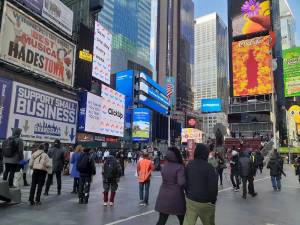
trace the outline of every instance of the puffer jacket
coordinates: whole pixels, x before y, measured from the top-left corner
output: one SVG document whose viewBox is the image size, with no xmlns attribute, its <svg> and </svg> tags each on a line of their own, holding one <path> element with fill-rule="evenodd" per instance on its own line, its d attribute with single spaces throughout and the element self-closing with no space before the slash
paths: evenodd
<svg viewBox="0 0 300 225">
<path fill-rule="evenodd" d="M 283 168 L 281 167 L 279 159 L 275 157 L 272 157 L 268 163 L 267 168 L 270 169 L 270 176 L 274 176 L 277 177 L 282 175 L 280 174 L 284 174 L 283 172 Z"/>
<path fill-rule="evenodd" d="M 40 170 L 47 171 L 50 166 L 51 168 L 51 165 L 49 157 L 43 150 L 38 150 L 33 153 L 29 163 L 30 168 L 32 168 L 34 170 Z"/>
</svg>

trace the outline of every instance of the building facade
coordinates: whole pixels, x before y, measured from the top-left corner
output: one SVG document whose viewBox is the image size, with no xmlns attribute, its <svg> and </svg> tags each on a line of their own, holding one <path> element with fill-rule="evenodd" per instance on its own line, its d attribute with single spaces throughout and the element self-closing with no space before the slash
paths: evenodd
<svg viewBox="0 0 300 225">
<path fill-rule="evenodd" d="M 158 17 L 157 30 L 157 48 L 156 67 L 159 85 L 166 86 L 166 80 L 167 76 L 173 76 L 176 81 L 176 110 L 187 111 L 193 110 L 193 95 L 191 87 L 191 81 L 194 63 L 194 28 L 193 24 L 194 18 L 194 4 L 192 0 L 167 0 L 158 2 L 158 12 L 157 19 Z"/>
<path fill-rule="evenodd" d="M 134 0 L 130 1 L 122 0 L 104 0 L 104 7 L 98 18 L 101 24 L 113 34 L 112 55 L 112 73 L 114 73 L 128 69 L 145 70 L 148 74 L 152 74 L 152 69 L 150 65 L 150 48 L 151 26 L 151 0 Z"/>
<path fill-rule="evenodd" d="M 280 22 L 281 26 L 282 46 L 282 50 L 291 48 L 296 47 L 295 38 L 295 19 L 292 10 L 291 10 L 287 1 L 288 0 L 280 0 Z"/>
</svg>

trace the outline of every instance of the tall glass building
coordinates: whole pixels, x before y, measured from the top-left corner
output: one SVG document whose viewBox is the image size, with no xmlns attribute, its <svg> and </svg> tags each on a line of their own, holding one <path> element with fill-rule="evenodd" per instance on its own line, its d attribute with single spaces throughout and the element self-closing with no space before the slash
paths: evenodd
<svg viewBox="0 0 300 225">
<path fill-rule="evenodd" d="M 113 34 L 112 59 L 112 74 L 127 69 L 135 69 L 144 70 L 149 73 L 151 73 L 150 58 L 150 47 L 151 25 L 151 0 L 105 0 L 103 9 L 99 15 L 99 20 L 101 24 Z"/>
</svg>

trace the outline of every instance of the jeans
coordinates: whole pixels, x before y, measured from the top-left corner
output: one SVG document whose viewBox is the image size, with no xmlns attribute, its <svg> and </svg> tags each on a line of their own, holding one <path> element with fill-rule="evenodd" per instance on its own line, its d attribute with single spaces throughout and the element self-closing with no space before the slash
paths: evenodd
<svg viewBox="0 0 300 225">
<path fill-rule="evenodd" d="M 33 202 L 34 201 L 35 191 L 36 193 L 36 196 L 35 200 L 36 202 L 40 202 L 40 198 L 43 187 L 44 186 L 47 173 L 46 171 L 40 170 L 33 170 L 32 178 L 32 182 L 31 186 L 30 191 L 29 201 Z M 37 192 L 36 192 L 36 188 L 37 188 Z"/>
<path fill-rule="evenodd" d="M 79 199 L 85 199 L 87 201 L 89 197 L 90 188 L 91 180 L 92 182 L 92 177 L 90 176 L 80 176 L 79 183 L 79 189 L 78 193 Z"/>
<path fill-rule="evenodd" d="M 61 190 L 61 171 L 54 171 L 53 174 L 48 174 L 47 180 L 46 183 L 45 193 L 48 193 L 52 182 L 53 180 L 53 176 L 55 172 L 57 183 L 57 191 L 60 192 Z"/>
<path fill-rule="evenodd" d="M 211 203 L 202 203 L 193 201 L 189 199 L 186 199 L 186 203 L 187 209 L 184 221 L 184 225 L 195 225 L 199 216 L 200 220 L 201 219 L 203 225 L 215 225 L 215 205 Z"/>
<path fill-rule="evenodd" d="M 79 178 L 74 178 L 73 185 L 73 191 L 74 193 L 78 193 L 79 185 Z"/>
<path fill-rule="evenodd" d="M 272 185 L 275 191 L 276 190 L 281 190 L 281 177 L 279 176 L 271 176 L 271 179 Z"/>
<path fill-rule="evenodd" d="M 239 189 L 240 187 L 239 188 L 240 184 L 240 179 L 238 174 L 233 172 L 231 172 L 230 177 L 232 184 L 234 188 Z"/>
<path fill-rule="evenodd" d="M 151 180 L 147 181 L 146 181 L 142 183 L 139 183 L 139 189 L 140 201 L 142 201 L 146 204 L 148 204 L 149 195 L 150 181 Z"/>
<path fill-rule="evenodd" d="M 159 215 L 159 219 L 156 225 L 165 225 L 167 221 L 169 216 L 168 214 L 160 213 Z M 177 215 L 178 221 L 179 219 L 179 224 L 182 225 L 183 225 L 184 219 L 184 215 Z"/>
<path fill-rule="evenodd" d="M 220 185 L 223 185 L 223 173 L 224 169 L 222 168 L 218 168 L 217 170 L 220 180 Z"/>
<path fill-rule="evenodd" d="M 248 183 L 248 191 L 250 195 L 254 195 L 255 194 L 254 187 L 254 177 L 250 176 L 248 177 L 242 177 L 243 189 L 243 196 L 246 197 L 247 195 L 247 181 Z"/>
<path fill-rule="evenodd" d="M 13 185 L 14 177 L 16 171 L 17 173 L 17 171 L 19 167 L 19 165 L 17 164 L 5 163 L 5 170 L 3 174 L 3 180 L 5 180 L 6 181 L 8 177 L 8 182 L 10 187 L 14 186 Z"/>
</svg>

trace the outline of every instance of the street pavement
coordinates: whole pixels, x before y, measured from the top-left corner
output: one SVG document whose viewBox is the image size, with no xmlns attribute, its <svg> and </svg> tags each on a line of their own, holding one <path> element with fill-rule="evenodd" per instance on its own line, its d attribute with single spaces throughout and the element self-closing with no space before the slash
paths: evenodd
<svg viewBox="0 0 300 225">
<path fill-rule="evenodd" d="M 155 225 L 158 218 L 158 213 L 154 211 L 155 200 L 161 183 L 161 177 L 159 172 L 155 172 L 151 181 L 150 194 L 150 204 L 146 207 L 139 207 L 138 186 L 135 175 L 135 166 L 129 165 L 126 169 L 126 175 L 120 182 L 116 198 L 116 203 L 114 207 L 104 207 L 102 204 L 102 183 L 100 174 L 100 166 L 98 166 L 98 173 L 94 178 L 90 195 L 90 200 L 88 205 L 79 205 L 77 196 L 70 194 L 72 190 L 73 180 L 69 177 L 63 177 L 63 189 L 61 197 L 56 195 L 56 185 L 52 186 L 49 197 L 42 196 L 42 205 L 33 207 L 28 205 L 29 188 L 22 188 L 22 204 L 6 207 L 0 207 L 0 225 L 53 225 L 51 224 L 63 225 Z M 241 193 L 232 192 L 229 176 L 229 171 L 224 171 L 224 187 L 219 187 L 219 193 L 216 212 L 216 225 L 300 225 L 300 219 L 299 209 L 300 205 L 300 186 L 292 168 L 286 165 L 287 178 L 283 178 L 283 190 L 279 193 L 273 191 L 268 174 L 269 171 L 265 170 L 263 174 L 256 177 L 255 188 L 259 195 L 255 198 L 250 197 L 246 200 L 241 198 Z M 178 224 L 176 217 L 170 217 L 167 225 L 174 225 Z"/>
</svg>

